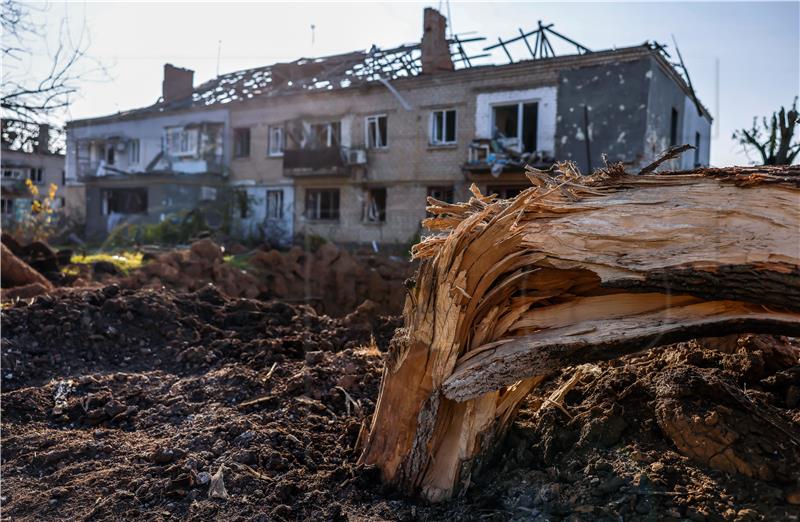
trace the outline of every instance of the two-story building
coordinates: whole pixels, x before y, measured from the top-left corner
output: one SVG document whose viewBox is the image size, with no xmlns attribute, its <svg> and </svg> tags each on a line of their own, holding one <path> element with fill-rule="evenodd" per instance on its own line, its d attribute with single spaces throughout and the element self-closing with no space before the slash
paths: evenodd
<svg viewBox="0 0 800 522">
<path fill-rule="evenodd" d="M 173 199 L 171 206 L 149 194 L 160 184 L 175 188 L 199 179 L 200 169 L 188 173 L 172 166 L 169 178 L 148 175 L 168 156 L 174 157 L 169 126 L 213 121 L 222 123 L 222 182 L 248 195 L 249 206 L 235 213 L 240 235 L 285 240 L 310 234 L 349 244 L 406 244 L 419 234 L 428 195 L 445 200 L 466 199 L 470 183 L 507 198 L 528 185 L 523 168 L 526 163 L 546 168 L 555 161 L 572 160 L 585 172 L 602 164 L 602 157 L 635 167 L 648 161 L 671 145 L 689 143 L 698 149 L 673 162 L 672 169 L 708 164 L 711 116 L 657 46 L 649 45 L 532 59 L 501 65 L 469 66 L 446 35 L 446 19 L 434 9 L 425 9 L 421 43 L 278 64 L 225 74 L 194 88 L 185 83 L 182 97 L 168 101 L 166 74 L 164 100 L 153 107 L 107 118 L 69 123 L 69 150 L 82 151 L 80 143 L 103 137 L 96 153 L 82 152 L 90 174 L 97 168 L 93 183 L 106 197 L 87 186 L 87 216 L 98 216 L 108 231 L 110 209 L 91 202 L 108 200 L 111 181 L 148 191 L 148 200 L 139 207 L 152 219 L 177 206 L 195 204 L 198 198 Z M 108 169 L 108 139 L 131 140 L 140 125 L 152 129 L 152 149 L 142 171 L 129 171 L 118 181 Z M 75 160 L 68 152 L 68 171 Z"/>
</svg>

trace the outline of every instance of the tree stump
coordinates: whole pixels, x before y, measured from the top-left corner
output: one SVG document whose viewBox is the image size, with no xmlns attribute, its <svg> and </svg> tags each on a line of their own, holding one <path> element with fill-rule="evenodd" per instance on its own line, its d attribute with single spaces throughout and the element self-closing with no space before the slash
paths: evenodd
<svg viewBox="0 0 800 522">
<path fill-rule="evenodd" d="M 448 498 L 469 486 L 471 475 L 510 423 L 524 397 L 551 372 L 572 365 L 604 359 L 701 336 L 720 336 L 741 332 L 800 335 L 800 171 L 797 167 L 712 169 L 682 173 L 632 176 L 616 165 L 582 178 L 571 164 L 559 164 L 556 176 L 530 169 L 531 188 L 508 201 L 481 194 L 473 184 L 473 196 L 467 203 L 449 204 L 428 198 L 433 216 L 423 224 L 435 234 L 413 247 L 414 256 L 422 260 L 415 284 L 409 286 L 404 312 L 405 327 L 396 334 L 387 357 L 379 399 L 360 462 L 379 467 L 384 481 L 434 502 Z"/>
</svg>

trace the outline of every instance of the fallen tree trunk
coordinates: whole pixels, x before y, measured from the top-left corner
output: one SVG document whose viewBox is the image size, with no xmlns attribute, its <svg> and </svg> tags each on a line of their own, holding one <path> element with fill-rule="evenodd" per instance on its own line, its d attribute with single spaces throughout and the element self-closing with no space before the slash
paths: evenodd
<svg viewBox="0 0 800 522">
<path fill-rule="evenodd" d="M 723 169 L 665 175 L 630 176 L 616 166 L 582 178 L 570 164 L 561 164 L 557 178 L 538 171 L 528 173 L 534 186 L 510 201 L 480 194 L 475 187 L 469 203 L 449 204 L 429 199 L 434 217 L 424 222 L 428 229 L 444 233 L 426 239 L 414 247 L 414 255 L 422 260 L 415 287 L 410 288 L 404 311 L 405 328 L 396 335 L 386 363 L 380 396 L 360 462 L 379 466 L 384 480 L 411 494 L 419 494 L 432 501 L 445 499 L 469 485 L 471 473 L 509 424 L 523 398 L 550 373 L 563 367 L 612 357 L 701 336 L 721 336 L 744 331 L 800 336 L 800 168 Z"/>
<path fill-rule="evenodd" d="M 2 285 L 4 287 L 15 287 L 27 285 L 35 283 L 42 285 L 46 289 L 53 289 L 53 284 L 41 274 L 16 256 L 11 251 L 5 244 L 0 244 L 1 252 L 0 258 Z"/>
</svg>

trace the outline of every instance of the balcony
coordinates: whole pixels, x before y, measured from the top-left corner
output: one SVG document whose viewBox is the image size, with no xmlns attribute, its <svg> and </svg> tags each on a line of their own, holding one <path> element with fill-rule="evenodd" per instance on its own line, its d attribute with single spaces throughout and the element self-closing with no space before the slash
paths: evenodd
<svg viewBox="0 0 800 522">
<path fill-rule="evenodd" d="M 462 165 L 462 171 L 468 179 L 474 179 L 475 175 L 489 174 L 496 178 L 503 174 L 524 174 L 526 165 L 542 169 L 546 169 L 553 165 L 554 160 L 549 153 L 541 151 L 519 152 L 520 146 L 519 141 L 515 139 L 474 139 L 470 145 L 468 161 Z"/>
<path fill-rule="evenodd" d="M 289 149 L 283 151 L 283 167 L 284 175 L 288 177 L 346 176 L 352 174 L 352 167 L 366 164 L 366 157 L 363 151 L 340 147 L 325 147 L 321 148 Z"/>
</svg>

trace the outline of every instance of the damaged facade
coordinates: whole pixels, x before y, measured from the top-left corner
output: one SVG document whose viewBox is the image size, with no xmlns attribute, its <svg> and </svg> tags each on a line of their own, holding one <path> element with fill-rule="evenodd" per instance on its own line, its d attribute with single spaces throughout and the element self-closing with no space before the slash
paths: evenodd
<svg viewBox="0 0 800 522">
<path fill-rule="evenodd" d="M 61 208 L 67 217 L 76 221 L 81 221 L 84 205 L 81 188 L 68 185 L 65 179 L 64 148 L 64 131 L 45 124 L 36 124 L 5 118 L 2 123 L 2 202 L 1 211 L 3 225 L 22 220 L 31 209 L 32 196 L 26 185 L 27 180 L 37 187 L 41 195 L 46 194 L 51 184 L 57 187 L 54 204 L 56 208 Z"/>
<path fill-rule="evenodd" d="M 546 168 L 555 161 L 573 160 L 582 171 L 602 165 L 603 157 L 635 167 L 647 163 L 670 145 L 688 143 L 699 148 L 672 162 L 671 169 L 708 165 L 711 116 L 658 47 L 650 45 L 533 59 L 504 65 L 471 66 L 460 41 L 445 38 L 446 19 L 433 9 L 425 9 L 423 38 L 420 44 L 297 61 L 230 73 L 194 87 L 191 72 L 166 65 L 163 99 L 154 106 L 108 117 L 68 123 L 67 178 L 87 183 L 87 232 L 105 234 L 118 223 L 135 220 L 157 221 L 177 211 L 189 209 L 218 194 L 213 189 L 224 186 L 246 197 L 248 204 L 234 211 L 236 234 L 287 243 L 299 235 L 317 235 L 336 242 L 356 244 L 407 244 L 419 233 L 428 195 L 448 201 L 467 198 L 470 183 L 507 198 L 528 185 L 524 164 Z"/>
</svg>

